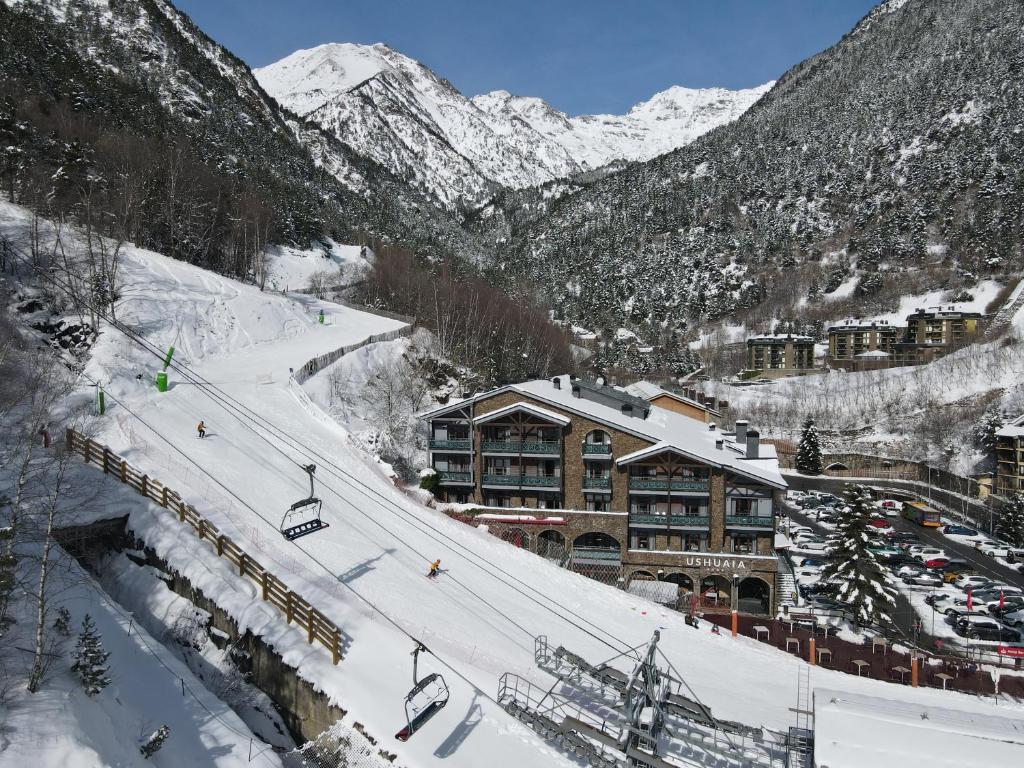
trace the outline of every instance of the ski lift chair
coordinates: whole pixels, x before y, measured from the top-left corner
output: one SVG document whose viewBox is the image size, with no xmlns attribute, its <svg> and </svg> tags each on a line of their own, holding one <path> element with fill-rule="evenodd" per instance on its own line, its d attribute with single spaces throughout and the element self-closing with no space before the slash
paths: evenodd
<svg viewBox="0 0 1024 768">
<path fill-rule="evenodd" d="M 405 742 L 446 705 L 449 699 L 449 689 L 442 675 L 433 672 L 417 682 L 417 665 L 419 652 L 428 650 L 420 643 L 413 652 L 414 662 L 414 685 L 405 698 L 405 709 L 407 725 L 396 734 L 396 739 Z"/>
<path fill-rule="evenodd" d="M 282 534 L 287 540 L 292 541 L 301 537 L 318 531 L 330 525 L 321 519 L 322 501 L 314 495 L 314 482 L 313 477 L 316 468 L 313 463 L 303 468 L 309 476 L 310 484 L 310 496 L 292 504 L 283 516 L 279 529 Z"/>
</svg>

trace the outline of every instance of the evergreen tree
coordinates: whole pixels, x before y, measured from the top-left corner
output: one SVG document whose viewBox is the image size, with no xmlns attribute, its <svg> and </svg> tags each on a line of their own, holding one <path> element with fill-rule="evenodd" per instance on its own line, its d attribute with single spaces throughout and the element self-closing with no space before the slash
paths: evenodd
<svg viewBox="0 0 1024 768">
<path fill-rule="evenodd" d="M 820 474 L 822 470 L 822 455 L 817 431 L 812 417 L 808 417 L 803 424 L 796 460 L 796 469 L 802 474 Z"/>
<path fill-rule="evenodd" d="M 70 626 L 70 614 L 67 608 L 61 607 L 58 611 L 58 613 L 53 625 L 54 629 L 60 636 L 65 638 L 70 636 L 71 631 Z"/>
<path fill-rule="evenodd" d="M 86 694 L 91 697 L 100 693 L 110 682 L 107 673 L 109 669 L 106 663 L 110 654 L 103 649 L 101 638 L 90 616 L 86 614 L 82 622 L 82 628 L 79 634 L 72 669 L 78 674 Z"/>
<path fill-rule="evenodd" d="M 1000 508 L 999 520 L 996 527 L 996 534 L 1002 539 L 1015 547 L 1024 547 L 1024 493 L 1019 492 L 1003 502 Z"/>
<path fill-rule="evenodd" d="M 836 583 L 836 598 L 847 605 L 855 624 L 865 626 L 873 624 L 890 624 L 895 607 L 896 590 L 892 585 L 892 579 L 869 549 L 870 535 L 869 519 L 874 508 L 870 494 L 864 486 L 847 484 L 844 491 L 845 507 L 842 511 L 838 528 L 841 538 L 836 552 L 823 569 L 821 577 L 824 582 Z"/>
<path fill-rule="evenodd" d="M 162 747 L 164 742 L 169 735 L 170 730 L 167 725 L 162 725 L 144 742 L 140 748 L 141 754 L 147 759 L 157 752 Z"/>
<path fill-rule="evenodd" d="M 991 408 L 986 410 L 979 423 L 975 426 L 973 434 L 975 445 L 989 455 L 993 455 L 996 441 L 995 433 L 1005 425 L 1005 416 L 1000 410 Z"/>
</svg>

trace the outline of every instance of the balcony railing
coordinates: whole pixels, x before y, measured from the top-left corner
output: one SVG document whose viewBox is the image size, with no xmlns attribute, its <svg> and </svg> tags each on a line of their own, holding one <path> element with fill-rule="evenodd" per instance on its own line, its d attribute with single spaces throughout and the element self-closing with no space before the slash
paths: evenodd
<svg viewBox="0 0 1024 768">
<path fill-rule="evenodd" d="M 619 562 L 621 558 L 620 550 L 612 548 L 584 547 L 574 547 L 572 550 L 572 562 L 577 563 L 589 563 L 606 564 L 611 565 Z"/>
<path fill-rule="evenodd" d="M 429 442 L 429 448 L 432 450 L 444 450 L 467 451 L 471 449 L 471 441 L 468 437 L 463 439 L 431 439 Z"/>
<path fill-rule="evenodd" d="M 771 528 L 775 525 L 772 517 L 762 517 L 740 516 L 730 515 L 725 518 L 726 525 L 750 527 L 756 527 Z"/>
<path fill-rule="evenodd" d="M 671 515 L 663 515 L 647 513 L 630 513 L 629 518 L 630 524 L 670 525 L 709 528 L 709 517 L 705 516 Z"/>
<path fill-rule="evenodd" d="M 473 483 L 471 471 L 438 471 L 440 482 L 445 483 Z"/>
<path fill-rule="evenodd" d="M 481 449 L 485 452 L 516 453 L 551 455 L 559 455 L 561 451 L 561 444 L 557 441 L 522 442 L 518 441 L 483 441 Z"/>
<path fill-rule="evenodd" d="M 583 445 L 583 455 L 601 455 L 603 456 L 611 454 L 611 444 L 585 443 Z"/>
<path fill-rule="evenodd" d="M 584 477 L 583 479 L 582 485 L 584 489 L 611 489 L 611 477 Z"/>
<path fill-rule="evenodd" d="M 482 485 L 521 486 L 558 487 L 561 483 L 561 476 L 544 476 L 511 474 L 505 475 L 487 474 L 483 476 Z"/>
<path fill-rule="evenodd" d="M 630 477 L 629 488 L 633 490 L 692 491 L 708 492 L 709 484 L 707 480 L 674 480 L 654 478 Z"/>
</svg>

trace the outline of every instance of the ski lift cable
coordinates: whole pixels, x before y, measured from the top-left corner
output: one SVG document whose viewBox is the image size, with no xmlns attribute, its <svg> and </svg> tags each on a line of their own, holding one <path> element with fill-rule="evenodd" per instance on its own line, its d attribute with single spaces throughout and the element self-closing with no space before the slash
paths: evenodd
<svg viewBox="0 0 1024 768">
<path fill-rule="evenodd" d="M 202 377 L 188 366 L 172 361 L 170 366 L 207 395 L 212 401 L 233 416 L 241 423 L 244 417 L 271 433 L 276 432 L 276 438 L 290 444 L 291 449 L 320 458 L 336 477 L 351 488 L 374 501 L 383 510 L 411 518 L 411 514 L 378 492 L 365 488 L 350 474 L 317 452 L 304 446 L 282 429 L 237 401 L 218 387 Z M 514 576 L 498 566 L 492 566 L 498 571 L 561 609 L 562 613 L 525 593 L 517 586 L 499 577 L 487 567 L 478 562 L 473 564 L 498 581 L 582 632 L 614 650 L 621 650 L 607 640 L 567 618 L 565 614 L 576 617 L 619 643 L 628 650 L 630 645 L 549 596 L 525 584 Z M 111 326 L 160 360 L 164 360 L 164 353 L 152 343 L 121 322 L 112 318 L 102 308 L 79 296 L 79 301 L 105 319 Z M 431 561 L 428 557 L 415 549 L 401 538 L 347 500 L 336 490 L 327 485 L 321 484 L 362 515 L 376 524 L 426 561 Z M 531 636 L 535 635 L 453 576 L 452 579 L 476 599 Z M 478 555 L 449 537 L 424 520 L 416 518 L 415 522 L 424 534 L 437 540 L 419 526 L 425 526 L 476 560 L 480 560 Z M 305 466 L 288 454 L 257 429 L 246 427 L 254 434 L 283 456 L 300 467 Z M 74 290 L 71 286 L 29 262 L 30 268 L 59 284 L 66 290 Z M 203 469 L 205 474 L 265 521 L 271 523 Z M 132 412 L 123 403 L 119 403 L 127 411 Z M 187 458 L 185 454 L 175 447 L 177 451 Z M 483 560 L 488 567 L 494 565 Z M 24 254 L 18 254 L 26 261 Z"/>
<path fill-rule="evenodd" d="M 441 665 L 472 688 L 475 693 L 482 696 L 500 707 L 500 703 L 494 698 L 481 689 L 471 680 L 436 652 L 432 650 L 418 637 L 406 629 L 386 612 L 348 583 L 339 581 L 342 586 L 353 594 L 357 599 L 382 617 L 399 632 L 415 643 L 436 659 Z M 111 400 L 123 408 L 133 417 L 179 454 L 256 516 L 273 526 L 273 521 L 263 515 L 248 503 L 243 500 L 222 482 L 209 473 L 206 469 L 167 439 L 152 425 L 132 410 L 123 402 L 111 396 Z M 308 558 L 331 576 L 335 576 L 333 569 L 307 550 L 300 550 Z M 89 377 L 83 376 L 88 381 Z"/>
</svg>

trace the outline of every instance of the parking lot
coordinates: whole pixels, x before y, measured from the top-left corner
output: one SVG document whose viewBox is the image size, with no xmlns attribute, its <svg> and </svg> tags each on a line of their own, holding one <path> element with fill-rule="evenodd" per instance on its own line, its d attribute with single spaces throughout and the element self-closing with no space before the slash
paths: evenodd
<svg viewBox="0 0 1024 768">
<path fill-rule="evenodd" d="M 973 655 L 994 655 L 999 645 L 1020 645 L 1021 614 L 1012 613 L 1022 607 L 1013 593 L 1024 591 L 1024 576 L 1017 567 L 1008 565 L 973 547 L 973 535 L 952 536 L 892 514 L 876 521 L 882 527 L 878 540 L 886 543 L 887 553 L 879 558 L 894 576 L 898 591 L 893 619 L 897 633 L 920 647 L 961 651 L 970 646 Z M 820 562 L 828 557 L 826 536 L 836 528 L 828 519 L 836 515 L 827 505 L 820 506 L 812 500 L 803 500 L 806 509 L 787 501 L 786 514 L 795 525 L 804 526 L 822 538 L 804 541 L 792 554 L 794 565 L 798 566 L 809 556 Z M 841 609 L 842 605 L 832 603 L 816 577 L 814 565 L 803 569 L 797 567 L 797 581 L 806 604 Z M 967 614 L 965 584 L 947 583 L 960 574 L 977 581 L 978 600 L 972 599 L 972 612 Z M 1001 596 L 1004 601 L 1001 612 L 997 602 Z M 932 519 L 939 519 L 935 510 L 930 510 Z"/>
</svg>

